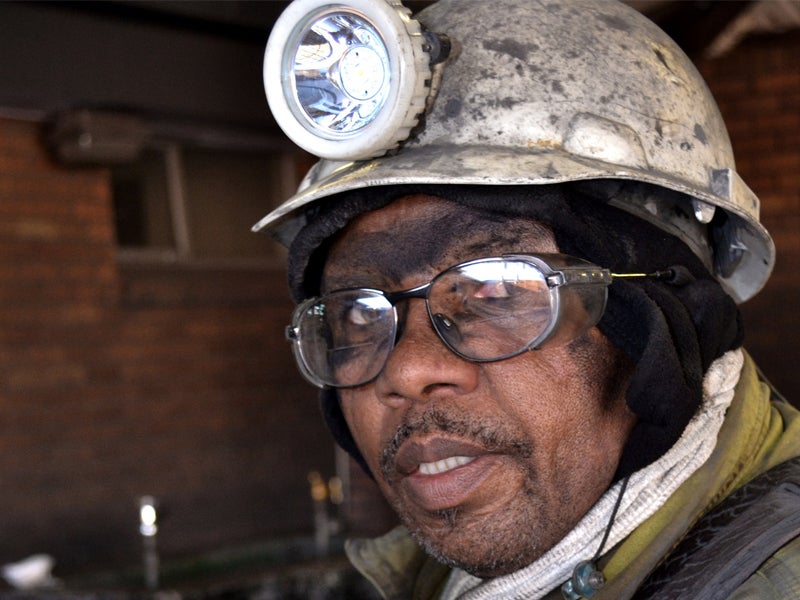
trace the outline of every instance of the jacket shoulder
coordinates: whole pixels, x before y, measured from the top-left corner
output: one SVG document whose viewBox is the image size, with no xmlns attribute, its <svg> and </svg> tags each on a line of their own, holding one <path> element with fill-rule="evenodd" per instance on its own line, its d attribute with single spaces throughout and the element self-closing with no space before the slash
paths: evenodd
<svg viewBox="0 0 800 600">
<path fill-rule="evenodd" d="M 732 593 L 728 600 L 784 600 L 788 598 L 800 598 L 800 538 L 795 538 L 779 550 L 756 570 L 747 580 Z"/>
</svg>

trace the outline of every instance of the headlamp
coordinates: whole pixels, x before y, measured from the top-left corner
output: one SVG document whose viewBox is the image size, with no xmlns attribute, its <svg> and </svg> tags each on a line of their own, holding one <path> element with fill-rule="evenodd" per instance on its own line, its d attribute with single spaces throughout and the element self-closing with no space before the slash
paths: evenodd
<svg viewBox="0 0 800 600">
<path fill-rule="evenodd" d="M 264 58 L 264 82 L 269 104 L 276 121 L 290 139 L 304 149 L 320 157 L 335 160 L 360 160 L 382 155 L 408 137 L 424 109 L 430 86 L 431 74 L 429 44 L 418 22 L 409 17 L 410 11 L 398 0 L 346 0 L 337 4 L 327 0 L 295 0 L 279 17 L 269 38 Z"/>
</svg>

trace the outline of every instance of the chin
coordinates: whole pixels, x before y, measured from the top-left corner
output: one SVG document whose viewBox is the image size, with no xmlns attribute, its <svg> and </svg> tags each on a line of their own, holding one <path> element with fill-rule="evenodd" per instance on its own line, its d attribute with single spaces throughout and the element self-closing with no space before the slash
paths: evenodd
<svg viewBox="0 0 800 600">
<path fill-rule="evenodd" d="M 405 518 L 401 519 L 424 551 L 442 564 L 463 570 L 476 577 L 487 579 L 510 574 L 527 566 L 540 557 L 543 552 L 540 546 L 530 534 L 526 535 L 519 531 L 512 533 L 506 530 L 500 531 L 486 531 L 487 527 L 482 523 L 467 523 L 455 508 L 447 511 L 443 511 L 435 525 L 422 526 Z"/>
<path fill-rule="evenodd" d="M 451 548 L 449 543 L 442 546 L 417 532 L 414 536 L 425 552 L 441 563 L 451 567 L 460 569 L 474 576 L 485 579 L 499 577 L 513 573 L 527 566 L 536 560 L 538 555 L 530 556 L 528 552 L 518 553 L 510 555 L 506 554 L 500 555 L 490 550 L 484 553 L 473 548 Z"/>
</svg>

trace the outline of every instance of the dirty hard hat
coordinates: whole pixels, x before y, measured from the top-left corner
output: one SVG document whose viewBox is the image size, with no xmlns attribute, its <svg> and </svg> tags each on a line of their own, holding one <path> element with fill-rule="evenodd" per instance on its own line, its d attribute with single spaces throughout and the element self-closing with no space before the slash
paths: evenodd
<svg viewBox="0 0 800 600">
<path fill-rule="evenodd" d="M 288 245 L 321 204 L 333 202 L 344 192 L 362 188 L 413 184 L 532 185 L 584 182 L 588 192 L 680 238 L 704 263 L 737 302 L 757 294 L 770 274 L 774 260 L 774 243 L 759 221 L 759 200 L 737 174 L 728 133 L 709 90 L 689 59 L 667 35 L 637 11 L 619 2 L 531 2 L 516 0 L 441 0 L 412 18 L 400 2 L 381 0 L 345 0 L 332 6 L 321 0 L 296 0 L 275 25 L 265 56 L 265 86 L 276 120 L 297 144 L 324 158 L 311 169 L 296 194 L 253 226 Z M 619 193 L 628 181 L 670 190 L 664 194 Z"/>
</svg>

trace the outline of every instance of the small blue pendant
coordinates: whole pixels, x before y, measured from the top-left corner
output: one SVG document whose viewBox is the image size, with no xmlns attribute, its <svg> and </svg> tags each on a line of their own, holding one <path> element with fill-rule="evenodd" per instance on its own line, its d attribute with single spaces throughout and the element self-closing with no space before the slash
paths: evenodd
<svg viewBox="0 0 800 600">
<path fill-rule="evenodd" d="M 591 598 L 600 589 L 605 585 L 605 578 L 600 570 L 599 571 L 593 561 L 587 560 L 577 564 L 573 572 L 572 578 L 563 584 L 561 588 L 562 594 L 565 600 L 579 600 L 582 598 Z"/>
</svg>

